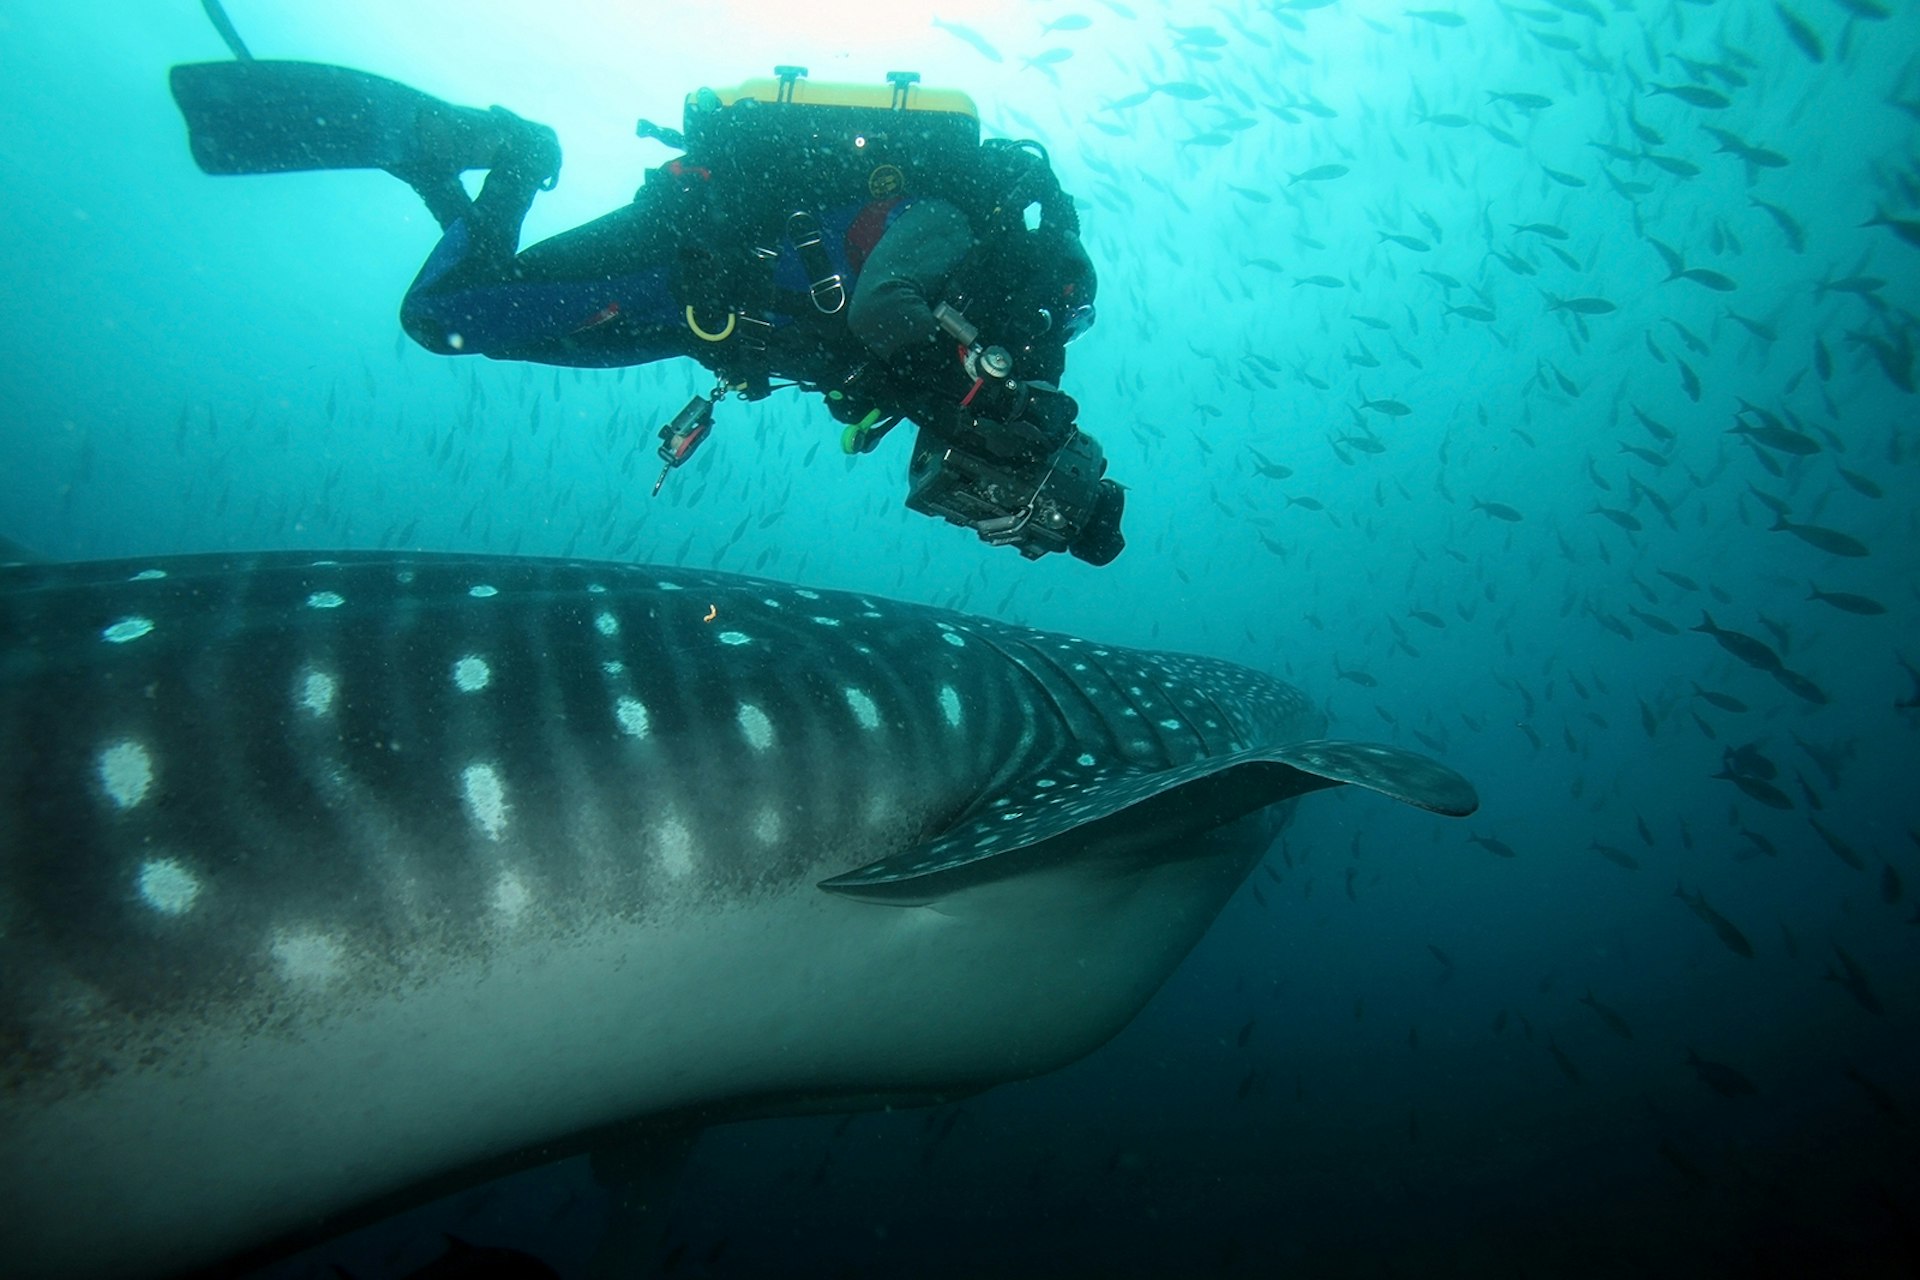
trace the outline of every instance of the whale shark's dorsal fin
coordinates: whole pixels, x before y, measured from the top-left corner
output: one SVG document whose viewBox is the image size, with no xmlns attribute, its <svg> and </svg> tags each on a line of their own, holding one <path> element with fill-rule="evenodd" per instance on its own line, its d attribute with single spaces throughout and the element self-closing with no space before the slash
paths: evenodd
<svg viewBox="0 0 1920 1280">
<path fill-rule="evenodd" d="M 928 842 L 821 882 L 818 887 L 857 898 L 908 905 L 931 901 L 967 884 L 1019 873 L 1081 853 L 1123 855 L 1212 828 L 1255 811 L 1316 790 L 1350 783 L 1447 816 L 1466 816 L 1478 807 L 1477 795 L 1467 779 L 1430 758 L 1391 745 L 1319 739 L 1209 758 L 1166 770 L 1100 769 L 1091 756 L 1080 755 L 1078 764 L 1021 779 L 965 821 Z"/>
</svg>

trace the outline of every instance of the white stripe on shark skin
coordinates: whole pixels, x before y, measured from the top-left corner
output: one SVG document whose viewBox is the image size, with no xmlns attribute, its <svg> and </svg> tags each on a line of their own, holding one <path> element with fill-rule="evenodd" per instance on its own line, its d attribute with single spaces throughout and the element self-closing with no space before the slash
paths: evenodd
<svg viewBox="0 0 1920 1280">
<path fill-rule="evenodd" d="M 0 759 L 0 892 L 0 1252 L 20 1274 L 146 1276 L 270 1256 L 297 1233 L 577 1149 L 610 1126 L 697 1109 L 708 1118 L 928 1101 L 1057 1068 L 1092 1051 L 1126 1024 L 1202 934 L 1306 791 L 1350 782 L 1447 813 L 1471 811 L 1473 790 L 1444 767 L 1393 748 L 1325 741 L 1323 720 L 1299 691 L 1257 672 L 1202 658 L 1122 649 L 935 610 L 716 574 L 558 561 L 353 554 L 186 558 L 0 570 Z M 131 616 L 150 624 L 129 642 L 102 637 Z"/>
</svg>

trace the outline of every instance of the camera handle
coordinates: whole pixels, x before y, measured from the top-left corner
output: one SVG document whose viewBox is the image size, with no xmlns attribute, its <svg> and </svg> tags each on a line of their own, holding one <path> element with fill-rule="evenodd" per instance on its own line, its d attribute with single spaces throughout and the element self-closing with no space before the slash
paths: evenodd
<svg viewBox="0 0 1920 1280">
<path fill-rule="evenodd" d="M 975 379 L 974 386 L 962 401 L 962 405 L 969 404 L 987 380 L 1004 381 L 1013 373 L 1013 361 L 1006 348 L 996 345 L 984 346 L 980 343 L 978 330 L 962 313 L 944 301 L 936 306 L 933 313 L 936 324 L 965 349 L 964 366 L 968 374 Z"/>
</svg>

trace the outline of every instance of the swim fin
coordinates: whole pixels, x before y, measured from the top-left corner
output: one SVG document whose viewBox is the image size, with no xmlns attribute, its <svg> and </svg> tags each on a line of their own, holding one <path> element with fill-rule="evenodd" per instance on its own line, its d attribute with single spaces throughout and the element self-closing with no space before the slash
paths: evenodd
<svg viewBox="0 0 1920 1280">
<path fill-rule="evenodd" d="M 451 176 L 466 170 L 488 168 L 525 123 L 508 113 L 453 106 L 403 84 L 351 68 L 295 61 L 233 61 L 175 65 L 170 72 L 171 91 L 188 127 L 192 154 L 204 173 L 222 175 L 346 169 L 384 169 L 410 179 L 428 173 Z"/>
</svg>

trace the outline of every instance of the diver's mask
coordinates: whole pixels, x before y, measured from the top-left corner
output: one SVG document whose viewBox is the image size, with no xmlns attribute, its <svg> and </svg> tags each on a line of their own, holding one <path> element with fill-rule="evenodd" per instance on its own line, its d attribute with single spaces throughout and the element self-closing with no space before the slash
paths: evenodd
<svg viewBox="0 0 1920 1280">
<path fill-rule="evenodd" d="M 1063 344 L 1071 342 L 1091 328 L 1096 318 L 1093 303 L 1070 305 L 1057 311 L 1043 308 L 1042 313 L 1047 319 L 1049 328 L 1057 333 L 1059 341 Z"/>
<path fill-rule="evenodd" d="M 1095 311 L 1092 303 L 1072 304 L 1040 305 L 1017 313 L 1016 317 L 1003 326 L 1003 340 L 1013 346 L 1031 348 L 1044 343 L 1059 349 L 1091 329 L 1095 319 Z"/>
</svg>

